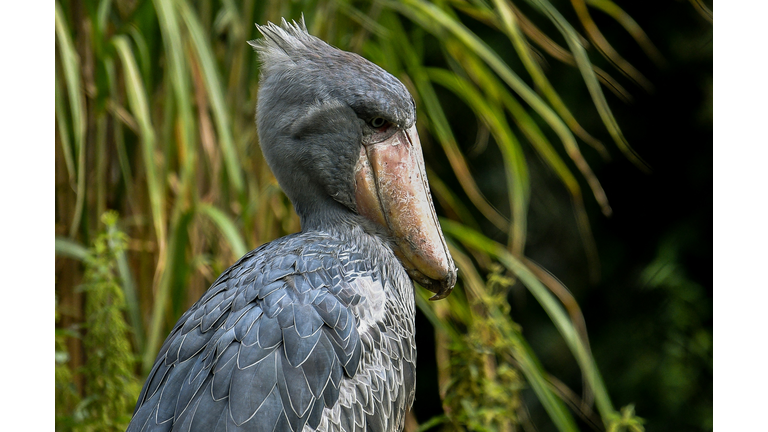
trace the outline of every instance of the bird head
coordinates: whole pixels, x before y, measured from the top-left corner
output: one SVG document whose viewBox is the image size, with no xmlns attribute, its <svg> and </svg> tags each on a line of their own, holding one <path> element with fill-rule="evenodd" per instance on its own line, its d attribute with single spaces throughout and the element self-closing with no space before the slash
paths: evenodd
<svg viewBox="0 0 768 432">
<path fill-rule="evenodd" d="M 340 50 L 309 34 L 302 18 L 301 22 L 257 25 L 264 38 L 249 42 L 259 53 L 262 64 L 256 117 L 262 151 L 277 180 L 293 204 L 305 230 L 350 220 L 349 214 L 359 215 L 381 227 L 394 243 L 393 250 L 411 278 L 435 294 L 432 299 L 445 298 L 456 283 L 457 272 L 440 227 L 431 198 L 416 123 L 416 107 L 412 96 L 399 80 L 378 66 L 356 54 Z"/>
</svg>

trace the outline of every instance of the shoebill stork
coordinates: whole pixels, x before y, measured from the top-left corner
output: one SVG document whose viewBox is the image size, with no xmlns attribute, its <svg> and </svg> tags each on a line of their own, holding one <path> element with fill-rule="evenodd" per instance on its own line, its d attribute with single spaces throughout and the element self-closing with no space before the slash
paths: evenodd
<svg viewBox="0 0 768 432">
<path fill-rule="evenodd" d="M 347 431 L 400 431 L 415 394 L 414 281 L 436 293 L 433 300 L 448 296 L 458 275 L 440 228 L 430 196 L 418 134 L 414 99 L 398 79 L 356 54 L 340 51 L 308 33 L 303 22 L 284 22 L 258 27 L 264 38 L 252 42 L 262 62 L 256 119 L 261 147 L 268 164 L 300 217 L 302 231 L 273 241 L 245 255 L 219 277 L 197 303 L 182 315 L 163 345 L 141 393 L 128 431 L 261 431 L 270 432 Z"/>
</svg>

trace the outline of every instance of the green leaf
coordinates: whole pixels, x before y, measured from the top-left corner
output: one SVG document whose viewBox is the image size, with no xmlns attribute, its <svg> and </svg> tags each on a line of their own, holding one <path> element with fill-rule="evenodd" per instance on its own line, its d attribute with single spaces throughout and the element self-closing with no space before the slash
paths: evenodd
<svg viewBox="0 0 768 432">
<path fill-rule="evenodd" d="M 77 157 L 77 197 L 75 211 L 70 228 L 70 237 L 74 236 L 81 219 L 84 205 L 86 184 L 85 179 L 86 170 L 85 163 L 86 158 L 85 141 L 86 126 L 85 101 L 84 96 L 81 90 L 80 59 L 74 47 L 61 6 L 57 0 L 55 8 L 56 39 L 59 46 L 59 52 L 67 86 L 67 90 L 70 104 L 70 111 L 75 149 Z"/>
<path fill-rule="evenodd" d="M 233 255 L 240 257 L 247 253 L 248 249 L 242 236 L 237 227 L 227 215 L 219 209 L 208 204 L 200 204 L 198 211 L 209 218 L 214 223 L 231 247 Z"/>
<path fill-rule="evenodd" d="M 55 241 L 55 251 L 57 255 L 69 257 L 83 262 L 88 256 L 88 249 L 74 241 L 60 236 L 56 236 Z"/>
<path fill-rule="evenodd" d="M 231 123 L 228 117 L 224 101 L 223 88 L 220 82 L 215 61 L 207 38 L 204 33 L 199 20 L 185 0 L 180 0 L 176 2 L 191 37 L 205 81 L 205 83 L 218 131 L 228 175 L 238 195 L 242 194 L 244 185 L 240 168 L 238 161 L 239 157 L 231 132 Z"/>
<path fill-rule="evenodd" d="M 534 6 L 547 16 L 555 25 L 564 38 L 574 56 L 575 60 L 600 116 L 614 141 L 627 158 L 640 168 L 648 171 L 649 167 L 630 146 L 620 129 L 608 105 L 586 52 L 578 37 L 577 33 L 570 24 L 550 2 L 545 0 L 527 0 Z"/>
<path fill-rule="evenodd" d="M 122 62 L 125 75 L 125 82 L 129 105 L 134 116 L 138 122 L 142 141 L 142 152 L 147 178 L 147 186 L 151 203 L 153 223 L 158 241 L 162 244 L 165 238 L 165 210 L 162 202 L 163 198 L 163 191 L 155 164 L 155 130 L 152 124 L 146 92 L 140 75 L 127 36 L 119 35 L 113 38 L 113 43 Z"/>
</svg>

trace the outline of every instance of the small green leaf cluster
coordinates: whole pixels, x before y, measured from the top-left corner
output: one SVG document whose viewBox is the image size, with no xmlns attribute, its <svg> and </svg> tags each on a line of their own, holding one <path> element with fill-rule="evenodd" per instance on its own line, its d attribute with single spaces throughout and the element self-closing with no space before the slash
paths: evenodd
<svg viewBox="0 0 768 432">
<path fill-rule="evenodd" d="M 57 414 L 57 430 L 90 431 L 122 431 L 126 429 L 140 389 L 140 384 L 135 374 L 136 360 L 129 338 L 130 329 L 124 317 L 126 305 L 117 270 L 117 254 L 124 250 L 127 240 L 126 235 L 117 229 L 117 212 L 106 212 L 101 219 L 106 229 L 97 236 L 84 261 L 85 267 L 84 281 L 81 288 L 85 295 L 85 321 L 75 335 L 81 338 L 86 355 L 85 364 L 74 373 L 67 365 L 68 356 L 64 347 L 66 333 L 57 329 L 56 352 Z M 82 374 L 84 385 L 82 400 L 78 395 L 72 383 L 75 373 Z"/>
</svg>

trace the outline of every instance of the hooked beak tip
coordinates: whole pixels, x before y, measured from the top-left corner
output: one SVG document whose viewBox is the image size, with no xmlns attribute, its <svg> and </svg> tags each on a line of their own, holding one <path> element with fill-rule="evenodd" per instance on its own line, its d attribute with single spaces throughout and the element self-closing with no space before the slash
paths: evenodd
<svg viewBox="0 0 768 432">
<path fill-rule="evenodd" d="M 450 271 L 444 280 L 440 281 L 435 281 L 427 286 L 424 287 L 436 294 L 428 299 L 431 301 L 442 300 L 450 295 L 456 283 L 457 279 L 458 268 L 454 267 L 452 271 Z"/>
</svg>

